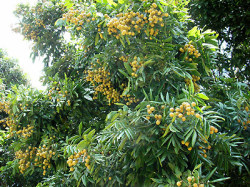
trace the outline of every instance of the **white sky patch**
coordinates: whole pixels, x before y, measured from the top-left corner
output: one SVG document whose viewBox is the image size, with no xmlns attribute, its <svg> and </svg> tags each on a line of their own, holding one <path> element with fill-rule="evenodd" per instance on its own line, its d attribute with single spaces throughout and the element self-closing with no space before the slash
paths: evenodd
<svg viewBox="0 0 250 187">
<path fill-rule="evenodd" d="M 33 63 L 31 58 L 30 58 L 32 43 L 26 40 L 25 41 L 23 36 L 12 31 L 12 26 L 14 26 L 18 21 L 18 20 L 13 13 L 13 12 L 16 8 L 17 4 L 23 3 L 27 3 L 34 4 L 38 1 L 35 0 L 2 0 L 0 8 L 0 24 L 1 22 L 0 31 L 0 48 L 1 48 L 7 51 L 9 57 L 17 59 L 23 71 L 27 76 L 28 80 L 29 79 L 32 86 L 39 89 L 43 89 L 46 88 L 42 86 L 42 82 L 38 79 L 43 75 L 42 68 L 43 70 L 43 64 L 40 59 L 35 59 L 37 60 Z"/>
</svg>

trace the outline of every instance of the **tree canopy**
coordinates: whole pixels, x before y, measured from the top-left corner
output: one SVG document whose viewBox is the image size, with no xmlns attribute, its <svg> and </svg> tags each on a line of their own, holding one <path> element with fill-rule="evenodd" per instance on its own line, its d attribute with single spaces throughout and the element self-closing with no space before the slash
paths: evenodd
<svg viewBox="0 0 250 187">
<path fill-rule="evenodd" d="M 27 5 L 20 5 L 15 13 L 21 21 L 15 30 L 23 34 L 26 39 L 33 41 L 34 56 L 44 56 L 45 75 L 44 80 L 48 87 L 43 93 L 26 86 L 15 87 L 0 103 L 0 110 L 6 114 L 4 119 L 0 121 L 2 132 L 1 149 L 5 150 L 2 159 L 9 162 L 0 165 L 1 170 L 0 177 L 5 178 L 1 185 L 42 186 L 194 186 L 247 185 L 249 181 L 249 104 L 250 96 L 247 84 L 240 82 L 234 77 L 229 77 L 218 74 L 218 33 L 209 29 L 200 29 L 196 26 L 189 28 L 191 24 L 186 2 L 157 0 L 157 1 L 138 0 L 110 1 L 71 1 L 50 0 L 38 2 L 34 7 Z M 70 34 L 70 39 L 66 39 L 66 34 Z"/>
<path fill-rule="evenodd" d="M 18 65 L 17 61 L 7 56 L 6 52 L 2 49 L 0 49 L 0 80 L 1 78 L 3 82 L 2 82 L 6 87 L 6 89 L 10 89 L 12 85 L 16 85 L 27 84 L 27 80 L 25 76 L 21 70 L 19 65 Z"/>
<path fill-rule="evenodd" d="M 250 68 L 250 61 L 249 63 L 250 55 L 250 50 L 249 46 L 250 40 L 250 29 L 249 24 L 250 20 L 249 13 L 250 1 L 240 0 L 235 1 L 231 0 L 226 0 L 222 1 L 218 0 L 204 1 L 191 0 L 189 3 L 189 12 L 192 17 L 195 21 L 195 24 L 198 25 L 202 28 L 208 28 L 216 31 L 219 35 L 220 46 L 224 48 L 224 44 L 226 47 L 220 51 L 225 55 L 219 57 L 218 62 L 220 66 L 219 70 L 222 72 L 224 68 L 229 72 L 231 76 L 235 76 L 240 79 L 243 80 L 247 79 L 249 82 Z"/>
</svg>

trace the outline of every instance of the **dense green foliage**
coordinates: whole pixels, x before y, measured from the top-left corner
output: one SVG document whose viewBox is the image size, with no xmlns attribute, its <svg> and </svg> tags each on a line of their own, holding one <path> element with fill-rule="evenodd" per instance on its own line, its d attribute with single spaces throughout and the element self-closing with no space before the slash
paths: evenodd
<svg viewBox="0 0 250 187">
<path fill-rule="evenodd" d="M 23 84 L 27 84 L 27 80 L 23 73 L 20 69 L 19 65 L 18 65 L 16 60 L 12 59 L 9 57 L 7 55 L 1 48 L 0 50 L 0 79 L 2 79 L 3 83 L 6 87 L 8 89 L 10 89 L 12 84 L 13 85 L 18 84 L 18 85 Z"/>
<path fill-rule="evenodd" d="M 195 21 L 195 24 L 200 26 L 202 28 L 208 28 L 216 31 L 219 35 L 220 44 L 224 47 L 223 45 L 226 45 L 225 49 L 221 50 L 224 55 L 219 56 L 218 58 L 219 70 L 222 72 L 225 68 L 230 74 L 230 76 L 235 76 L 242 80 L 247 79 L 249 82 L 250 78 L 250 61 L 249 63 L 250 55 L 250 50 L 249 46 L 250 40 L 250 31 L 249 24 L 250 20 L 249 13 L 250 2 L 243 0 L 222 0 L 224 1 L 217 0 L 205 1 L 191 0 L 189 4 L 190 9 L 189 12 L 192 17 Z"/>
<path fill-rule="evenodd" d="M 228 78 L 218 75 L 217 64 L 218 49 L 216 32 L 209 30 L 199 30 L 196 26 L 189 30 L 189 17 L 187 13 L 186 3 L 163 1 L 112 1 L 78 2 L 53 0 L 39 3 L 34 7 L 20 5 L 15 14 L 21 19 L 17 30 L 34 43 L 34 55 L 44 55 L 45 75 L 44 80 L 48 87 L 44 92 L 22 86 L 13 87 L 11 92 L 1 91 L 0 109 L 6 118 L 1 121 L 1 137 L 0 148 L 5 152 L 1 159 L 9 157 L 7 164 L 1 164 L 0 170 L 1 186 L 127 186 L 212 186 L 249 185 L 249 179 L 249 99 L 250 101 L 248 86 L 232 77 Z M 70 33 L 71 39 L 64 40 L 65 33 Z"/>
</svg>

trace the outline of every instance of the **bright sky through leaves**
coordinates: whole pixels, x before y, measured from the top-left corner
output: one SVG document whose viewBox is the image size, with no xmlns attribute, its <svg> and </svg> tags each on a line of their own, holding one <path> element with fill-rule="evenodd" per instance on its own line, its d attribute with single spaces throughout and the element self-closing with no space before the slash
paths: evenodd
<svg viewBox="0 0 250 187">
<path fill-rule="evenodd" d="M 0 20 L 1 24 L 0 35 L 0 48 L 1 48 L 7 51 L 8 55 L 13 58 L 18 59 L 18 61 L 22 69 L 27 75 L 27 76 L 31 83 L 33 87 L 35 87 L 39 89 L 43 89 L 42 84 L 39 80 L 39 79 L 42 75 L 42 70 L 43 66 L 41 62 L 41 60 L 37 59 L 34 64 L 31 59 L 30 56 L 32 43 L 25 40 L 24 39 L 20 34 L 15 33 L 12 31 L 12 27 L 19 20 L 14 16 L 13 12 L 18 4 L 21 3 L 28 3 L 33 4 L 37 1 L 35 0 L 4 0 L 6 1 L 2 1 L 0 8 Z"/>
</svg>

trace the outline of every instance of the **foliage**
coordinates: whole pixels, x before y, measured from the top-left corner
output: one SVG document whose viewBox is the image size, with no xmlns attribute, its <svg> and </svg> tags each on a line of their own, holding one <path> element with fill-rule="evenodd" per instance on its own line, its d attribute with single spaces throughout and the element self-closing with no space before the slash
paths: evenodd
<svg viewBox="0 0 250 187">
<path fill-rule="evenodd" d="M 242 80 L 247 79 L 249 82 L 249 48 L 250 36 L 249 38 L 250 30 L 247 26 L 250 20 L 248 15 L 249 10 L 248 7 L 250 6 L 249 2 L 242 0 L 233 1 L 231 0 L 227 0 L 221 1 L 217 0 L 207 1 L 203 1 L 191 0 L 189 4 L 190 9 L 189 12 L 192 17 L 195 21 L 196 26 L 198 24 L 202 28 L 209 28 L 215 31 L 219 34 L 219 38 L 221 46 L 222 47 L 221 52 L 228 55 L 223 55 L 219 57 L 220 66 L 219 70 L 222 71 L 225 67 L 231 75 L 241 79 Z M 226 44 L 225 50 L 222 48 Z"/>
<path fill-rule="evenodd" d="M 27 84 L 27 80 L 20 68 L 16 60 L 12 59 L 11 58 L 7 56 L 6 52 L 4 52 L 1 48 L 0 50 L 0 79 L 2 79 L 4 86 L 5 84 L 6 89 L 10 89 L 11 87 L 11 85 L 19 84 Z"/>
<path fill-rule="evenodd" d="M 64 53 L 65 47 L 62 37 L 62 33 L 64 30 L 64 28 L 59 28 L 54 25 L 57 19 L 61 17 L 63 13 L 65 8 L 61 2 L 57 0 L 51 1 L 40 1 L 33 7 L 31 7 L 27 4 L 20 4 L 17 8 L 15 12 L 16 17 L 19 18 L 20 22 L 13 30 L 22 34 L 25 39 L 34 41 L 33 50 L 32 55 L 34 59 L 39 56 L 45 56 L 44 61 L 45 67 L 51 66 L 51 58 L 61 57 Z"/>
<path fill-rule="evenodd" d="M 228 79 L 217 76 L 217 33 L 210 30 L 199 30 L 197 26 L 188 31 L 189 18 L 185 4 L 168 1 L 137 1 L 121 1 L 71 2 L 49 1 L 44 4 L 38 3 L 42 11 L 33 14 L 48 15 L 55 14 L 57 21 L 53 20 L 41 29 L 42 34 L 34 34 L 34 46 L 42 42 L 39 37 L 44 38 L 44 46 L 37 51 L 44 51 L 45 58 L 50 57 L 50 67 L 45 60 L 48 89 L 42 92 L 23 86 L 15 87 L 4 99 L 1 110 L 6 113 L 6 117 L 2 122 L 4 132 L 8 138 L 3 140 L 1 146 L 8 144 L 7 149 L 12 152 L 13 157 L 7 165 L 1 167 L 1 175 L 6 179 L 6 172 L 12 167 L 20 171 L 11 177 L 25 176 L 28 185 L 37 176 L 36 182 L 33 186 L 188 186 L 202 186 L 248 184 L 249 142 L 249 92 L 245 84 L 237 82 L 232 78 Z M 69 41 L 61 39 L 57 40 L 59 47 L 64 46 L 69 50 L 57 53 L 49 52 L 51 39 L 45 37 L 52 26 L 56 32 L 65 30 L 72 36 Z M 22 18 L 20 24 L 22 33 L 27 37 L 23 23 L 29 23 L 29 31 L 35 31 L 38 25 L 32 24 L 36 18 L 27 13 L 33 8 L 27 6 L 20 14 Z M 58 20 L 58 12 L 49 11 L 59 6 L 65 7 Z M 4 185 L 13 185 L 9 179 Z"/>
</svg>

